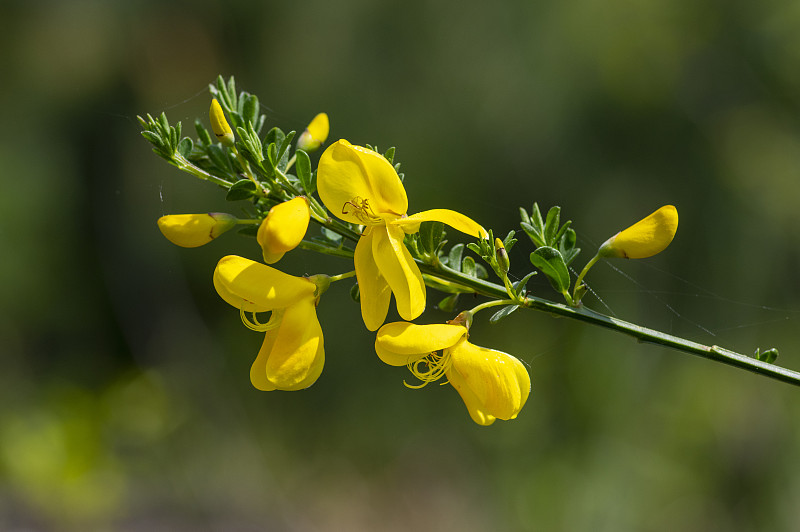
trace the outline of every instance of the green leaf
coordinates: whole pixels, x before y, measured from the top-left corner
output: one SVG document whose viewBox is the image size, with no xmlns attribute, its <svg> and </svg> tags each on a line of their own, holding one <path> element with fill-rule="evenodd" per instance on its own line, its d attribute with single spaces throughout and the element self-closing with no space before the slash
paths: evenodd
<svg viewBox="0 0 800 532">
<path fill-rule="evenodd" d="M 555 237 L 560 226 L 560 207 L 554 205 L 548 212 L 543 233 L 546 245 L 551 247 L 556 245 Z"/>
<path fill-rule="evenodd" d="M 186 158 L 192 150 L 193 146 L 193 141 L 188 137 L 184 137 L 180 142 L 177 147 L 178 152 Z"/>
<path fill-rule="evenodd" d="M 537 233 L 541 234 L 544 228 L 544 224 L 538 204 L 535 201 L 532 207 L 531 218 L 531 225 L 536 229 Z"/>
<path fill-rule="evenodd" d="M 212 141 L 210 135 L 207 130 L 204 126 L 199 119 L 195 119 L 195 130 L 197 134 L 200 145 L 207 146 L 212 144 Z"/>
<path fill-rule="evenodd" d="M 524 293 L 526 285 L 530 278 L 537 274 L 539 272 L 533 271 L 528 274 L 519 281 L 518 281 L 512 285 L 517 295 L 521 295 Z"/>
<path fill-rule="evenodd" d="M 576 248 L 576 232 L 569 227 L 564 233 L 559 242 L 559 249 L 567 265 L 571 264 L 580 252 L 580 248 Z"/>
<path fill-rule="evenodd" d="M 302 150 L 298 150 L 295 152 L 296 160 L 296 165 L 297 176 L 302 186 L 306 193 L 311 194 L 315 191 L 312 185 L 311 161 L 307 153 Z"/>
<path fill-rule="evenodd" d="M 245 93 L 244 96 L 240 102 L 240 113 L 245 123 L 246 124 L 250 124 L 254 127 L 256 126 L 260 109 L 258 98 L 254 95 Z"/>
<path fill-rule="evenodd" d="M 280 144 L 279 148 L 278 148 L 276 161 L 278 166 L 281 170 L 285 170 L 288 163 L 288 149 L 296 133 L 295 131 L 290 131 L 284 138 Z"/>
<path fill-rule="evenodd" d="M 551 247 L 545 246 L 537 249 L 530 254 L 530 260 L 533 265 L 540 270 L 547 276 L 555 290 L 560 293 L 564 293 L 568 290 L 570 283 L 569 273 L 565 262 L 559 251 Z"/>
<path fill-rule="evenodd" d="M 520 307 L 517 305 L 509 305 L 502 308 L 493 315 L 489 320 L 492 324 L 496 323 L 507 316 L 515 311 Z"/>
<path fill-rule="evenodd" d="M 226 196 L 226 200 L 231 201 L 235 201 L 248 199 L 253 196 L 256 191 L 256 186 L 254 182 L 248 179 L 243 179 L 234 183 L 229 190 Z"/>
<path fill-rule="evenodd" d="M 459 243 L 453 246 L 448 254 L 447 265 L 451 268 L 456 270 L 460 270 L 462 257 L 463 256 L 464 244 Z"/>
<path fill-rule="evenodd" d="M 352 301 L 359 302 L 360 300 L 360 294 L 359 285 L 356 283 L 351 287 L 350 292 L 350 297 L 354 300 Z"/>
<path fill-rule="evenodd" d="M 760 353 L 760 349 L 756 349 L 755 356 L 756 359 L 770 364 L 774 363 L 777 358 L 780 354 L 776 348 L 772 348 Z"/>
<path fill-rule="evenodd" d="M 383 155 L 389 162 L 391 165 L 393 162 L 394 156 L 396 151 L 395 147 L 390 147 Z"/>
<path fill-rule="evenodd" d="M 469 276 L 475 277 L 476 269 L 476 264 L 474 259 L 470 255 L 463 258 L 461 266 L 461 271 L 465 274 Z"/>
<path fill-rule="evenodd" d="M 209 158 L 214 165 L 218 168 L 229 173 L 233 170 L 230 160 L 226 151 L 217 144 L 212 144 L 207 151 Z"/>
<path fill-rule="evenodd" d="M 436 256 L 440 245 L 444 239 L 445 235 L 444 226 L 443 222 L 433 221 L 428 222 L 421 222 L 419 231 L 420 241 L 422 247 L 422 251 L 426 253 L 431 258 Z"/>
<path fill-rule="evenodd" d="M 327 240 L 336 243 L 340 243 L 343 237 L 340 234 L 330 230 L 325 227 L 321 227 L 321 232 L 326 239 Z"/>
<path fill-rule="evenodd" d="M 453 312 L 457 304 L 459 294 L 455 293 L 457 294 L 452 294 L 444 298 L 437 304 L 437 308 L 442 311 L 447 312 Z"/>
</svg>

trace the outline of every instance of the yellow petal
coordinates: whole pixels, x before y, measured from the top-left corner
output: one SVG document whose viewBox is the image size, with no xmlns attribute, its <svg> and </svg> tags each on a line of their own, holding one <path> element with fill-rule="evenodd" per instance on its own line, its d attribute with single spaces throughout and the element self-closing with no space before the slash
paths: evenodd
<svg viewBox="0 0 800 532">
<path fill-rule="evenodd" d="M 652 256 L 664 250 L 672 241 L 676 233 L 678 225 L 678 216 L 677 209 L 671 205 L 666 205 L 640 221 L 607 240 L 600 248 L 599 255 L 604 257 L 645 258 Z"/>
<path fill-rule="evenodd" d="M 461 232 L 472 236 L 476 238 L 485 238 L 489 235 L 482 226 L 470 218 L 458 212 L 446 209 L 432 209 L 394 220 L 389 223 L 402 227 L 407 234 L 416 233 L 419 229 L 419 224 L 424 221 L 438 221 L 448 225 Z"/>
<path fill-rule="evenodd" d="M 309 201 L 304 197 L 300 196 L 274 206 L 270 210 L 266 218 L 262 221 L 257 234 L 257 241 L 261 245 L 265 262 L 269 264 L 276 262 L 286 253 L 299 245 L 306 233 L 310 218 Z"/>
<path fill-rule="evenodd" d="M 367 229 L 366 233 L 359 240 L 355 248 L 354 261 L 360 296 L 360 302 L 362 317 L 366 327 L 371 331 L 377 330 L 385 321 L 389 306 L 391 294 L 389 286 L 381 274 L 373 257 L 372 248 L 373 234 L 371 229 Z"/>
<path fill-rule="evenodd" d="M 473 417 L 490 416 L 500 419 L 506 420 L 515 418 L 525 403 L 530 392 L 530 378 L 523 364 L 514 357 L 506 353 L 474 345 L 463 340 L 450 350 L 451 366 L 447 374 L 449 380 L 459 392 Z"/>
<path fill-rule="evenodd" d="M 442 350 L 454 346 L 467 332 L 465 326 L 445 324 L 418 325 L 407 322 L 392 322 L 381 327 L 376 336 L 375 349 L 380 359 L 387 364 L 394 366 L 403 366 L 420 359 L 435 351 Z"/>
<path fill-rule="evenodd" d="M 278 328 L 267 331 L 263 342 L 256 359 L 251 366 L 250 375 L 251 382 L 254 387 L 262 391 L 272 391 L 277 389 L 275 385 L 267 379 L 266 368 L 266 364 L 277 337 Z"/>
<path fill-rule="evenodd" d="M 226 146 L 232 146 L 234 143 L 234 135 L 226 119 L 223 111 L 219 103 L 216 99 L 212 99 L 209 115 L 213 132 L 219 141 Z"/>
<path fill-rule="evenodd" d="M 326 113 L 319 113 L 314 118 L 300 136 L 297 142 L 297 148 L 308 152 L 312 152 L 318 149 L 321 144 L 327 139 L 329 131 L 329 120 Z"/>
<path fill-rule="evenodd" d="M 482 426 L 488 426 L 494 423 L 496 418 L 485 411 L 483 404 L 473 391 L 469 387 L 464 378 L 456 371 L 451 370 L 447 372 L 448 381 L 458 392 L 466 406 L 473 421 Z"/>
<path fill-rule="evenodd" d="M 324 352 L 323 333 L 316 315 L 316 310 L 313 298 L 305 298 L 285 310 L 273 344 L 265 364 L 266 379 L 274 385 L 276 389 L 289 391 L 307 388 L 315 382 L 321 373 L 324 365 Z"/>
<path fill-rule="evenodd" d="M 392 166 L 383 156 L 369 149 L 352 145 L 345 140 L 340 140 L 330 146 L 323 152 L 318 166 L 317 181 L 318 193 L 323 202 L 333 215 L 351 223 L 370 225 L 384 222 L 369 221 L 367 217 L 379 218 L 383 215 L 401 216 L 406 213 L 408 205 L 406 193 L 396 172 Z M 358 210 L 364 204 L 364 209 Z"/>
<path fill-rule="evenodd" d="M 312 298 L 316 288 L 315 284 L 303 278 L 291 276 L 263 264 L 242 257 L 230 255 L 222 258 L 215 269 L 213 277 L 215 289 L 224 300 L 236 308 L 251 312 L 260 312 L 287 307 L 303 299 Z"/>
<path fill-rule="evenodd" d="M 188 248 L 202 246 L 236 225 L 237 220 L 234 216 L 223 213 L 205 213 L 201 214 L 168 215 L 160 217 L 157 224 L 163 235 L 171 242 L 177 245 Z"/>
<path fill-rule="evenodd" d="M 372 252 L 379 271 L 388 284 L 394 296 L 398 312 L 404 320 L 410 321 L 421 315 L 425 308 L 426 298 L 425 285 L 420 270 L 403 243 L 404 233 L 401 228 L 392 226 L 378 226 L 373 229 L 373 239 Z"/>
</svg>

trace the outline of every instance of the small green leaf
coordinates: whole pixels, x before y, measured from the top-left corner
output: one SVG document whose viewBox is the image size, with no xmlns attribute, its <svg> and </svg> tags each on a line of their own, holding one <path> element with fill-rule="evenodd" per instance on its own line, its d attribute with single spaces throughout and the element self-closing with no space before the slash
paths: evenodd
<svg viewBox="0 0 800 532">
<path fill-rule="evenodd" d="M 492 324 L 496 323 L 507 316 L 515 311 L 520 307 L 517 305 L 509 305 L 502 308 L 493 315 L 489 320 Z"/>
<path fill-rule="evenodd" d="M 356 283 L 351 287 L 350 292 L 350 297 L 354 300 L 352 301 L 359 302 L 360 300 L 360 294 L 359 285 Z"/>
<path fill-rule="evenodd" d="M 420 242 L 422 246 L 422 251 L 426 253 L 429 257 L 436 257 L 438 249 L 445 236 L 444 226 L 443 222 L 433 221 L 431 222 L 425 222 L 421 223 L 419 232 Z"/>
<path fill-rule="evenodd" d="M 453 269 L 460 270 L 461 262 L 464 248 L 464 244 L 459 243 L 453 246 L 448 254 L 447 265 Z"/>
<path fill-rule="evenodd" d="M 226 196 L 226 200 L 231 201 L 235 201 L 248 199 L 253 196 L 256 190 L 256 185 L 250 179 L 243 179 L 234 183 L 229 190 Z"/>
<path fill-rule="evenodd" d="M 531 225 L 541 234 L 544 228 L 544 224 L 538 204 L 539 203 L 534 202 L 530 218 L 531 220 Z"/>
<path fill-rule="evenodd" d="M 215 166 L 221 170 L 229 172 L 232 172 L 232 166 L 226 151 L 217 144 L 212 144 L 207 151 L 209 158 Z"/>
<path fill-rule="evenodd" d="M 474 259 L 470 255 L 463 258 L 461 266 L 461 271 L 466 275 L 474 277 L 476 270 L 476 264 Z"/>
<path fill-rule="evenodd" d="M 241 111 L 240 112 L 245 123 L 246 124 L 250 124 L 255 127 L 257 123 L 260 107 L 257 96 L 250 94 L 244 94 L 243 98 L 240 102 Z"/>
<path fill-rule="evenodd" d="M 276 161 L 278 161 L 278 166 L 281 170 L 285 170 L 288 163 L 288 149 L 296 133 L 295 131 L 291 131 L 285 136 L 278 149 Z"/>
<path fill-rule="evenodd" d="M 179 143 L 177 147 L 177 151 L 186 158 L 193 149 L 193 141 L 188 137 L 184 137 Z"/>
<path fill-rule="evenodd" d="M 569 273 L 565 262 L 559 251 L 551 247 L 545 246 L 537 249 L 530 254 L 530 260 L 533 265 L 540 270 L 547 276 L 555 290 L 560 293 L 564 293 L 568 290 L 570 283 Z"/>
<path fill-rule="evenodd" d="M 755 358 L 766 363 L 770 364 L 774 363 L 779 355 L 778 351 L 775 347 L 760 353 L 760 349 L 756 349 Z"/>
<path fill-rule="evenodd" d="M 200 145 L 207 146 L 212 144 L 212 141 L 210 135 L 207 130 L 204 126 L 199 119 L 195 119 L 195 130 L 197 134 Z"/>
<path fill-rule="evenodd" d="M 321 232 L 326 239 L 327 240 L 338 244 L 341 242 L 343 237 L 340 234 L 330 230 L 325 227 L 321 227 Z"/>
<path fill-rule="evenodd" d="M 472 242 L 467 244 L 467 248 L 475 253 L 479 255 L 481 255 L 481 247 L 476 243 Z M 450 267 L 455 267 L 454 265 Z"/>
<path fill-rule="evenodd" d="M 444 298 L 437 304 L 437 308 L 442 311 L 447 312 L 453 312 L 457 304 L 459 294 L 455 293 L 457 294 L 452 294 Z"/>
<path fill-rule="evenodd" d="M 555 236 L 557 233 L 560 226 L 560 207 L 554 205 L 548 212 L 543 233 L 545 238 L 546 245 L 551 247 L 556 245 Z"/>
<path fill-rule="evenodd" d="M 537 274 L 539 272 L 533 271 L 528 274 L 519 281 L 513 284 L 512 286 L 518 295 L 522 295 L 525 291 L 525 287 L 530 278 Z"/>
<path fill-rule="evenodd" d="M 298 150 L 295 152 L 296 158 L 296 165 L 297 176 L 302 186 L 306 193 L 311 194 L 315 191 L 312 185 L 312 176 L 310 159 L 307 153 L 302 150 Z"/>
<path fill-rule="evenodd" d="M 395 147 L 390 147 L 384 154 L 384 158 L 386 158 L 389 162 L 392 165 L 393 161 L 395 153 Z"/>
</svg>

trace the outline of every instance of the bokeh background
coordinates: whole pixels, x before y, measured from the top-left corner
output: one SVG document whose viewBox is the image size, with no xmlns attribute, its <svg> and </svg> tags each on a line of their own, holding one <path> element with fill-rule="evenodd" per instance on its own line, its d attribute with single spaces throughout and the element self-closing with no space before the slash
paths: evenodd
<svg viewBox="0 0 800 532">
<path fill-rule="evenodd" d="M 209 280 L 217 259 L 228 252 L 259 258 L 255 242 L 232 234 L 194 250 L 177 249 L 162 238 L 154 222 L 161 214 L 237 210 L 215 189 L 163 163 L 140 136 L 136 114 L 165 112 L 189 132 L 195 116 L 207 117 L 209 84 L 220 73 L 261 98 L 272 125 L 300 131 L 316 112 L 330 113 L 333 139 L 398 147 L 413 212 L 435 207 L 458 209 L 501 234 L 518 227 L 518 207 L 561 205 L 580 237 L 582 266 L 600 241 L 666 203 L 680 210 L 681 228 L 669 251 L 649 260 L 599 264 L 592 272 L 589 306 L 627 320 L 742 352 L 776 346 L 780 364 L 800 371 L 798 254 L 800 211 L 800 4 L 793 1 L 637 0 L 374 2 L 364 0 L 248 1 L 10 0 L 0 6 L 1 125 L 0 140 L 0 530 L 228 531 L 583 530 L 635 531 L 796 530 L 800 527 L 800 389 L 548 314 L 518 312 L 494 326 L 480 319 L 472 329 L 473 341 L 512 353 L 530 365 L 534 391 L 518 419 L 485 428 L 472 424 L 459 397 L 449 386 L 406 389 L 406 372 L 380 364 L 345 282 L 333 287 L 318 308 L 326 337 L 327 365 L 315 386 L 300 393 L 260 393 L 249 385 L 248 370 L 261 341 L 215 293 Z M 347 261 L 297 251 L 281 263 L 292 274 L 347 271 Z M 523 239 L 512 253 L 512 274 L 524 276 L 531 245 Z M 545 281 L 531 281 L 535 294 L 554 297 Z M 440 321 L 451 317 L 430 309 L 422 320 Z"/>
</svg>

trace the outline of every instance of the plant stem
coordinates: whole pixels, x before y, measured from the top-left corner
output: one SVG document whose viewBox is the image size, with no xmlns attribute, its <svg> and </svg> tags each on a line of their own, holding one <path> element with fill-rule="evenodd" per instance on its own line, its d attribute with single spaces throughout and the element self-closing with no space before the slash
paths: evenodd
<svg viewBox="0 0 800 532">
<path fill-rule="evenodd" d="M 526 307 L 556 315 L 567 317 L 609 329 L 635 338 L 640 341 L 661 345 L 712 360 L 798 386 L 800 386 L 800 373 L 758 360 L 754 358 L 714 345 L 708 346 L 624 321 L 581 307 L 573 307 L 532 296 L 527 296 L 522 304 Z M 421 270 L 431 276 L 440 277 L 470 288 L 477 293 L 496 299 L 505 300 L 507 295 L 503 286 L 469 276 L 441 265 L 436 268 L 418 261 Z"/>
</svg>

